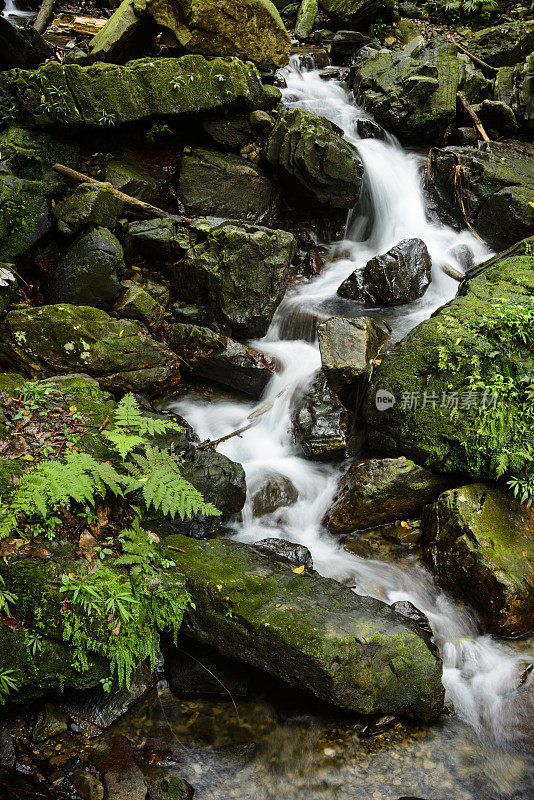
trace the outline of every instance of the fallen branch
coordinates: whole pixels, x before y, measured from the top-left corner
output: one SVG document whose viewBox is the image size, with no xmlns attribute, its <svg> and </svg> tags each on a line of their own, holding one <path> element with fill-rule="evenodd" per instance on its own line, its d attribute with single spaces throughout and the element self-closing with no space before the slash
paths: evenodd
<svg viewBox="0 0 534 800">
<path fill-rule="evenodd" d="M 104 18 L 96 18 L 72 14 L 65 14 L 54 19 L 47 31 L 48 34 L 72 34 L 74 33 L 89 36 L 94 36 L 104 27 L 108 20 Z"/>
<path fill-rule="evenodd" d="M 491 71 L 498 72 L 498 68 L 491 65 L 469 52 L 467 49 L 460 44 L 453 38 L 450 40 L 455 44 L 458 49 L 469 57 L 473 62 L 486 69 Z"/>
<path fill-rule="evenodd" d="M 43 0 L 33 26 L 36 31 L 41 34 L 45 31 L 49 20 L 52 14 L 55 0 Z"/>
<path fill-rule="evenodd" d="M 470 105 L 462 91 L 457 91 L 457 97 L 467 114 L 473 123 L 478 132 L 484 141 L 490 141 L 490 140 L 478 116 Z"/>
<path fill-rule="evenodd" d="M 58 163 L 55 163 L 52 168 L 57 172 L 77 181 L 97 185 L 109 189 L 113 194 L 121 199 L 126 205 L 144 213 L 162 218 L 169 218 L 180 221 L 184 223 L 190 223 L 191 219 L 181 216 L 179 217 L 157 207 L 126 194 L 117 189 L 107 182 L 99 181 L 89 176 Z"/>
<path fill-rule="evenodd" d="M 447 275 L 455 280 L 460 283 L 465 280 L 465 275 L 455 268 L 448 264 L 441 264 L 440 267 L 443 272 Z"/>
<path fill-rule="evenodd" d="M 229 439 L 240 435 L 251 428 L 257 423 L 257 419 L 254 419 L 253 421 L 237 430 L 231 433 L 219 438 L 215 440 L 206 440 L 197 445 L 197 449 L 212 449 L 216 447 L 223 442 Z"/>
</svg>

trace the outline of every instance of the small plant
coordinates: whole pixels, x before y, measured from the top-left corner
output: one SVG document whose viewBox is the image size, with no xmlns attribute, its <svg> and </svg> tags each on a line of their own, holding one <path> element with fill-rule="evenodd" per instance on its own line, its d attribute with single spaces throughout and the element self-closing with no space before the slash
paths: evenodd
<svg viewBox="0 0 534 800">
<path fill-rule="evenodd" d="M 168 135 L 172 135 L 173 132 L 169 126 L 163 123 L 155 123 L 146 134 L 146 140 L 150 143 L 154 143 L 159 139 L 163 137 Z"/>
<path fill-rule="evenodd" d="M 0 612 L 5 612 L 3 613 L 9 614 L 9 604 L 13 604 L 17 601 L 17 597 L 12 593 L 8 591 L 5 587 L 5 582 L 2 576 L 0 576 Z"/>
<path fill-rule="evenodd" d="M 15 677 L 16 673 L 12 670 L 0 670 L 0 705 L 5 704 L 5 697 L 12 691 L 16 691 L 18 688 L 18 684 Z"/>
<path fill-rule="evenodd" d="M 100 112 L 99 125 L 114 126 L 116 122 L 116 115 L 103 109 Z"/>
<path fill-rule="evenodd" d="M 34 657 L 41 652 L 43 646 L 42 638 L 38 633 L 34 632 L 29 632 L 27 635 L 27 644 L 28 648 Z"/>
</svg>

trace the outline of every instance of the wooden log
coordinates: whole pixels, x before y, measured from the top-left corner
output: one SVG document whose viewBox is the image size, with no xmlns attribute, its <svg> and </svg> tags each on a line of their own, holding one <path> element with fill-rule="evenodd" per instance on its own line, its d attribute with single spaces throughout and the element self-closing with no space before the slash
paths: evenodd
<svg viewBox="0 0 534 800">
<path fill-rule="evenodd" d="M 45 31 L 49 20 L 52 14 L 55 0 L 43 0 L 33 26 L 36 31 L 41 34 Z"/>
<path fill-rule="evenodd" d="M 104 18 L 96 18 L 71 14 L 67 14 L 55 18 L 47 31 L 48 34 L 67 35 L 72 33 L 94 37 L 104 26 L 108 20 Z"/>
<path fill-rule="evenodd" d="M 68 177 L 76 181 L 102 186 L 110 190 L 114 195 L 118 197 L 128 206 L 144 213 L 150 216 L 156 216 L 162 218 L 170 218 L 185 223 L 190 223 L 192 219 L 182 216 L 174 215 L 164 210 L 145 202 L 124 193 L 114 187 L 110 183 L 99 181 L 89 176 L 58 163 L 52 167 L 55 171 Z"/>
<path fill-rule="evenodd" d="M 462 106 L 473 123 L 474 126 L 483 140 L 486 141 L 491 141 L 487 134 L 478 116 L 468 102 L 463 92 L 458 90 L 457 96 Z"/>
<path fill-rule="evenodd" d="M 484 61 L 471 53 L 464 47 L 460 44 L 453 38 L 450 39 L 455 44 L 458 49 L 469 57 L 472 61 L 480 66 L 485 69 L 492 71 L 497 72 L 499 68 L 493 66 Z"/>
<path fill-rule="evenodd" d="M 447 275 L 455 280 L 460 283 L 465 280 L 465 275 L 455 268 L 448 264 L 441 264 L 440 267 L 443 272 Z"/>
</svg>

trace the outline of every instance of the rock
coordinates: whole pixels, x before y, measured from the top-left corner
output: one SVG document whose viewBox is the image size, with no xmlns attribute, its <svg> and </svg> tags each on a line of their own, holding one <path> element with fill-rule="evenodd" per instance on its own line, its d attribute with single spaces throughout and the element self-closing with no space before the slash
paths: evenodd
<svg viewBox="0 0 534 800">
<path fill-rule="evenodd" d="M 396 459 L 372 459 L 354 462 L 341 480 L 335 496 L 326 516 L 326 525 L 332 533 L 341 534 L 410 518 L 419 513 L 423 506 L 433 501 L 448 486 L 448 481 L 441 476 L 435 475 L 429 471 L 404 458 Z"/>
<path fill-rule="evenodd" d="M 179 43 L 186 51 L 211 56 L 235 57 L 252 61 L 265 68 L 285 66 L 289 60 L 291 41 L 276 7 L 268 0 L 224 0 L 218 3 L 207 0 L 195 3 L 184 0 L 147 0 L 147 8 L 156 23 L 173 31 Z"/>
<path fill-rule="evenodd" d="M 92 39 L 89 46 L 89 55 L 96 61 L 118 63 L 123 63 L 133 57 L 149 44 L 153 31 L 146 14 L 146 0 L 123 0 L 106 23 Z"/>
<path fill-rule="evenodd" d="M 398 613 L 411 619 L 417 623 L 422 630 L 426 632 L 432 637 L 433 633 L 427 617 L 409 601 L 397 601 L 390 606 Z"/>
<path fill-rule="evenodd" d="M 43 181 L 25 180 L 0 173 L 0 261 L 9 262 L 27 251 L 48 233 L 52 228 L 52 219 L 49 206 L 50 189 Z"/>
<path fill-rule="evenodd" d="M 75 772 L 72 776 L 72 786 L 81 797 L 85 800 L 103 800 L 105 792 L 104 786 L 98 778 L 92 773 L 87 770 L 81 769 Z"/>
<path fill-rule="evenodd" d="M 366 380 L 371 370 L 371 363 L 378 353 L 381 344 L 387 336 L 371 317 L 346 318 L 342 317 L 332 317 L 318 326 L 317 333 L 323 370 L 330 388 L 336 393 L 344 396 L 358 389 L 362 379 Z"/>
<path fill-rule="evenodd" d="M 412 19 L 421 19 L 424 15 L 422 10 L 418 8 L 417 4 L 413 2 L 400 2 L 399 5 L 399 12 L 402 17 Z"/>
<path fill-rule="evenodd" d="M 121 290 L 119 277 L 126 269 L 121 245 L 113 234 L 105 228 L 94 228 L 77 239 L 74 243 L 53 267 L 47 281 L 45 296 L 48 303 L 69 303 L 75 305 L 92 306 L 97 308 L 110 309 Z"/>
<path fill-rule="evenodd" d="M 147 787 L 144 776 L 134 759 L 131 744 L 124 736 L 116 735 L 111 740 L 103 742 L 92 753 L 91 759 L 103 776 L 107 794 L 107 800 L 145 800 L 147 792 Z"/>
<path fill-rule="evenodd" d="M 92 184 L 80 184 L 74 191 L 71 196 L 54 207 L 53 212 L 56 218 L 59 231 L 64 234 L 75 235 L 92 226 L 103 227 L 113 230 L 124 207 L 123 201 L 107 188 Z"/>
<path fill-rule="evenodd" d="M 203 120 L 202 125 L 203 129 L 213 141 L 223 149 L 227 150 L 240 151 L 242 147 L 248 144 L 253 135 L 252 129 L 249 116 L 241 115 L 226 117 L 222 117 L 219 115 L 210 115 Z"/>
<path fill-rule="evenodd" d="M 339 131 L 330 121 L 309 112 L 297 109 L 285 108 L 280 111 L 266 146 L 266 156 L 269 163 L 278 169 L 282 176 L 304 199 L 313 200 L 339 208 L 351 208 L 358 200 L 363 174 L 363 168 L 355 148 L 343 139 Z"/>
<path fill-rule="evenodd" d="M 534 20 L 516 21 L 477 31 L 468 41 L 466 46 L 469 51 L 482 60 L 496 67 L 512 66 L 524 61 L 534 49 Z"/>
<path fill-rule="evenodd" d="M 160 328 L 163 322 L 165 310 L 151 295 L 140 286 L 132 281 L 123 281 L 122 286 L 124 290 L 115 305 L 115 310 L 123 317 L 140 321 L 148 327 L 156 330 Z"/>
<path fill-rule="evenodd" d="M 313 561 L 311 553 L 308 548 L 302 545 L 276 538 L 267 538 L 254 543 L 254 547 L 264 553 L 268 554 L 271 558 L 278 559 L 291 564 L 297 567 L 302 566 L 309 570 L 313 570 Z"/>
<path fill-rule="evenodd" d="M 348 83 L 354 93 L 356 102 L 372 113 L 377 122 L 398 136 L 405 144 L 442 143 L 445 132 L 456 116 L 456 94 L 464 76 L 464 65 L 458 58 L 456 46 L 445 40 L 437 39 L 425 50 L 413 58 L 405 54 L 382 49 L 378 51 L 369 47 L 361 50 L 349 72 Z"/>
<path fill-rule="evenodd" d="M 534 511 L 522 505 L 503 489 L 484 484 L 473 484 L 443 493 L 432 506 L 428 507 L 423 518 L 424 541 L 427 560 L 439 585 L 464 600 L 475 608 L 487 630 L 505 636 L 523 635 L 534 626 L 534 541 L 532 535 L 534 528 Z"/>
<path fill-rule="evenodd" d="M 395 727 L 400 724 L 400 720 L 395 715 L 383 715 L 385 716 L 378 717 L 364 727 L 361 732 L 361 737 L 372 737 L 381 735 L 391 730 Z"/>
<path fill-rule="evenodd" d="M 178 568 L 184 571 L 195 608 L 188 607 L 184 620 L 186 633 L 199 641 L 217 646 L 223 654 L 249 663 L 328 702 L 367 714 L 403 713 L 421 720 L 433 719 L 442 709 L 441 660 L 429 648 L 423 634 L 415 623 L 397 614 L 382 602 L 355 594 L 335 581 L 312 572 L 294 573 L 292 566 L 271 558 L 249 545 L 226 539 L 199 542 L 178 536 L 169 538 L 168 543 L 186 552 L 171 551 Z"/>
<path fill-rule="evenodd" d="M 427 247 L 421 239 L 405 239 L 382 256 L 375 257 L 368 262 L 362 271 L 354 271 L 340 286 L 337 292 L 339 296 L 362 302 L 367 302 L 380 305 L 392 305 L 410 302 L 422 296 L 430 284 L 432 262 Z"/>
<path fill-rule="evenodd" d="M 23 68 L 35 68 L 54 55 L 53 49 L 33 27 L 24 28 L 14 26 L 4 17 L 0 16 L 0 69 Z"/>
<path fill-rule="evenodd" d="M 318 0 L 304 0 L 300 3 L 294 34 L 297 39 L 307 39 L 312 33 L 315 23 L 318 11 Z"/>
<path fill-rule="evenodd" d="M 6 266 L 0 267 L 0 314 L 3 314 L 13 298 L 17 289 L 18 283 L 16 278 L 12 271 Z"/>
<path fill-rule="evenodd" d="M 394 3 L 390 0 L 372 0 L 369 2 L 366 0 L 320 0 L 320 5 L 323 10 L 335 19 L 345 23 L 350 23 L 350 26 L 356 28 L 372 22 L 379 18 L 384 21 L 388 21 L 392 19 L 394 14 Z"/>
<path fill-rule="evenodd" d="M 207 328 L 178 322 L 172 326 L 169 339 L 170 346 L 177 353 L 193 374 L 222 384 L 256 398 L 260 397 L 275 372 L 276 364 L 274 359 Z"/>
<path fill-rule="evenodd" d="M 334 64 L 350 64 L 351 60 L 356 57 L 360 50 L 371 43 L 372 39 L 359 31 L 351 30 L 338 30 L 334 35 L 330 50 Z"/>
<path fill-rule="evenodd" d="M 320 371 L 307 391 L 300 397 L 296 398 L 292 414 L 295 435 L 307 458 L 320 461 L 330 461 L 344 457 L 347 445 L 347 437 L 348 417 L 347 412 L 339 400 L 329 387 L 324 373 Z"/>
<path fill-rule="evenodd" d="M 298 500 L 298 491 L 290 479 L 283 475 L 275 473 L 266 478 L 254 491 L 251 497 L 252 509 L 254 517 L 261 517 L 293 504 Z"/>
<path fill-rule="evenodd" d="M 13 768 L 16 761 L 16 752 L 14 747 L 12 735 L 7 730 L 3 730 L 0 734 L 0 767 Z"/>
<path fill-rule="evenodd" d="M 157 219 L 142 220 L 129 223 L 125 244 L 125 251 L 130 262 L 135 263 L 142 261 L 150 263 L 159 262 L 168 263 L 185 254 L 191 245 L 190 235 L 178 222 L 169 218 Z"/>
<path fill-rule="evenodd" d="M 367 428 L 369 445 L 373 450 L 393 456 L 403 455 L 421 465 L 440 473 L 459 473 L 481 479 L 498 478 L 497 466 L 504 465 L 506 476 L 530 475 L 530 458 L 521 455 L 530 445 L 530 433 L 522 432 L 531 404 L 527 390 L 532 379 L 533 361 L 532 353 L 522 342 L 513 321 L 530 312 L 534 288 L 531 277 L 534 268 L 533 237 L 473 269 L 459 296 L 412 330 L 402 342 L 384 356 L 380 365 L 374 370 L 362 411 Z M 506 420 L 506 433 L 495 430 L 495 438 L 487 431 L 494 404 Z M 376 401 L 385 397 L 391 400 L 386 406 Z M 472 374 L 476 374 L 477 386 L 473 386 Z M 499 391 L 489 388 L 496 385 L 501 387 Z"/>
<path fill-rule="evenodd" d="M 192 786 L 185 780 L 177 776 L 168 776 L 170 777 L 160 778 L 150 781 L 148 789 L 148 800 L 193 800 L 194 790 Z"/>
<path fill-rule="evenodd" d="M 481 103 L 487 99 L 489 100 L 493 98 L 493 81 L 486 78 L 481 70 L 474 69 L 466 64 L 466 72 L 462 90 L 466 98 L 471 105 Z"/>
<path fill-rule="evenodd" d="M 226 699 L 246 697 L 248 689 L 248 671 L 243 664 L 231 661 L 213 648 L 183 637 L 179 648 L 169 648 L 165 655 L 165 661 L 169 684 L 172 693 L 181 698 L 210 695 Z"/>
<path fill-rule="evenodd" d="M 13 105 L 15 117 L 31 127 L 60 128 L 83 125 L 108 126 L 110 120 L 117 125 L 156 116 L 174 116 L 237 109 L 249 111 L 258 108 L 269 108 L 277 102 L 280 93 L 272 87 L 264 88 L 255 66 L 235 59 L 214 59 L 209 61 L 200 55 L 187 55 L 178 59 L 168 58 L 150 58 L 131 61 L 124 66 L 100 63 L 85 67 L 50 62 L 36 71 L 0 72 L 0 98 Z"/>
<path fill-rule="evenodd" d="M 490 142 L 482 144 L 476 150 L 470 147 L 448 148 L 441 152 L 434 151 L 431 160 L 434 182 L 434 194 L 441 209 L 460 220 L 462 216 L 455 198 L 454 179 L 453 172 L 459 163 L 463 172 L 462 187 L 462 198 L 469 222 L 478 234 L 496 249 L 501 250 L 530 235 L 534 228 L 534 144 L 515 142 Z"/>
<path fill-rule="evenodd" d="M 173 265 L 173 287 L 176 294 L 182 299 L 192 303 L 205 305 L 212 321 L 227 325 L 233 335 L 240 338 L 261 337 L 266 333 L 275 310 L 284 295 L 290 266 L 295 248 L 295 240 L 293 235 L 285 231 L 229 222 L 225 222 L 210 230 L 205 241 L 192 248 L 185 257 Z"/>
<path fill-rule="evenodd" d="M 499 101 L 488 100 L 484 100 L 481 104 L 473 106 L 473 109 L 480 119 L 490 138 L 511 138 L 518 132 L 518 124 L 513 110 L 507 105 Z"/>
<path fill-rule="evenodd" d="M 0 362 L 35 379 L 72 372 L 83 372 L 95 377 L 103 387 L 118 391 L 151 393 L 160 392 L 166 387 L 174 385 L 179 380 L 179 362 L 173 352 L 165 345 L 151 338 L 135 323 L 129 320 L 115 320 L 102 311 L 89 307 L 60 304 L 35 308 L 27 307 L 9 312 L 0 331 Z"/>
<path fill-rule="evenodd" d="M 51 703 L 46 703 L 40 710 L 32 734 L 32 741 L 38 743 L 45 741 L 67 730 L 67 715 Z"/>
<path fill-rule="evenodd" d="M 158 172 L 142 166 L 138 163 L 137 154 L 130 153 L 121 160 L 108 162 L 106 168 L 106 181 L 112 184 L 114 188 L 147 203 L 160 207 L 166 204 L 169 194 L 167 182 Z M 166 218 L 156 220 L 160 222 L 171 221 Z M 143 220 L 136 224 L 141 224 L 146 221 Z"/>
<path fill-rule="evenodd" d="M 267 224 L 273 219 L 274 187 L 272 183 L 256 165 L 238 155 L 197 149 L 183 155 L 180 177 L 180 190 L 188 213 L 194 215 L 216 216 Z"/>
</svg>

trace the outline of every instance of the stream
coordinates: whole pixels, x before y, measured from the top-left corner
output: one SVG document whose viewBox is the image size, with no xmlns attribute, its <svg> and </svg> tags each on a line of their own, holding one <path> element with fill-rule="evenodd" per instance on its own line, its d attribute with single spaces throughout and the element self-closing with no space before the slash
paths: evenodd
<svg viewBox="0 0 534 800">
<path fill-rule="evenodd" d="M 312 766 L 318 738 L 317 720 L 309 724 L 315 732 L 307 746 L 303 743 L 295 750 L 294 734 L 279 733 L 281 749 L 290 745 L 293 759 L 279 751 L 279 760 L 284 762 L 284 791 L 280 794 L 279 777 L 271 783 L 266 776 L 251 778 L 251 767 L 237 772 L 227 796 L 243 798 L 337 798 L 398 797 L 401 789 L 407 795 L 426 790 L 428 798 L 527 798 L 533 772 L 529 752 L 531 717 L 534 706 L 528 683 L 519 688 L 522 663 L 534 657 L 528 642 L 508 643 L 480 633 L 473 615 L 437 588 L 428 572 L 421 566 L 363 559 L 346 552 L 338 541 L 320 523 L 333 495 L 340 472 L 339 466 L 319 464 L 302 458 L 291 437 L 291 399 L 307 387 L 321 364 L 317 342 L 301 340 L 302 315 L 323 319 L 333 315 L 355 316 L 372 313 L 388 321 L 396 341 L 455 295 L 457 284 L 438 268 L 444 262 L 462 270 L 452 251 L 459 245 L 469 245 L 478 264 L 490 253 L 469 231 L 458 232 L 427 219 L 422 181 L 423 157 L 403 150 L 395 140 L 359 139 L 355 120 L 367 116 L 352 100 L 342 82 L 322 80 L 317 70 L 302 71 L 296 58 L 282 73 L 288 86 L 283 91 L 285 104 L 324 115 L 342 129 L 347 140 L 357 145 L 365 170 L 362 208 L 368 208 L 368 219 L 349 213 L 344 240 L 330 246 L 330 260 L 321 275 L 289 292 L 278 309 L 267 335 L 252 345 L 275 356 L 282 365 L 259 404 L 248 402 L 181 400 L 171 402 L 167 408 L 185 417 L 203 439 L 221 437 L 243 426 L 254 410 L 268 401 L 273 405 L 250 430 L 221 444 L 220 451 L 245 467 L 249 496 L 240 521 L 232 525 L 231 534 L 240 541 L 251 543 L 267 537 L 278 537 L 303 544 L 311 550 L 317 571 L 388 603 L 408 599 L 428 616 L 444 661 L 443 684 L 456 716 L 437 722 L 423 735 L 411 732 L 425 756 L 419 766 L 407 753 L 399 757 L 398 747 L 411 749 L 405 742 L 377 751 L 376 772 L 393 775 L 403 757 L 407 766 L 400 786 L 374 793 L 354 767 L 366 749 L 345 744 L 343 763 L 326 771 L 322 790 L 306 779 L 304 787 L 297 776 L 305 758 Z M 369 310 L 336 296 L 337 287 L 346 277 L 370 259 L 408 237 L 419 237 L 425 241 L 433 260 L 433 282 L 422 299 L 402 307 Z M 298 502 L 280 512 L 259 518 L 253 516 L 250 495 L 272 473 L 287 476 L 299 492 Z M 199 797 L 221 797 L 212 779 L 206 777 Z M 310 773 L 325 774 L 319 763 L 330 751 L 325 748 Z M 462 777 L 452 777 L 462 761 Z M 422 780 L 421 770 L 433 773 Z M 427 753 L 437 748 L 434 759 Z M 371 233 L 362 241 L 363 230 Z"/>
</svg>

